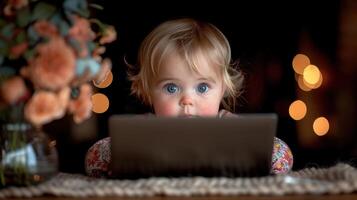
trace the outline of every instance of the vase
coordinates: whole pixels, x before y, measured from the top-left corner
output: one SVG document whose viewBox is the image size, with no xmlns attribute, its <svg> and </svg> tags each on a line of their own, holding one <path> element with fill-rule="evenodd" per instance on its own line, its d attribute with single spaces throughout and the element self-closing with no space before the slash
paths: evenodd
<svg viewBox="0 0 357 200">
<path fill-rule="evenodd" d="M 58 157 L 57 150 L 54 143 L 50 141 L 47 135 L 40 129 L 33 128 L 29 123 L 21 122 L 7 123 L 3 124 L 0 136 L 1 151 L 0 154 L 0 183 L 1 187 L 12 186 L 25 186 L 37 184 L 46 181 L 58 173 Z"/>
</svg>

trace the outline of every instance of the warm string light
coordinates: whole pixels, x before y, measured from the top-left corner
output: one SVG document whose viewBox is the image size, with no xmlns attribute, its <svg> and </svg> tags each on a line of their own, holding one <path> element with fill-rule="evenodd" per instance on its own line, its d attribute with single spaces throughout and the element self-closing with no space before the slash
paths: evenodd
<svg viewBox="0 0 357 200">
<path fill-rule="evenodd" d="M 307 55 L 301 54 L 297 54 L 293 59 L 292 64 L 293 68 L 296 73 L 301 75 L 302 73 L 303 75 L 303 71 L 306 66 L 310 65 L 310 60 Z"/>
<path fill-rule="evenodd" d="M 307 110 L 306 104 L 302 101 L 300 100 L 296 100 L 290 105 L 289 109 L 289 113 L 291 117 L 295 120 L 300 120 L 305 117 Z"/>
<path fill-rule="evenodd" d="M 309 65 L 305 67 L 303 71 L 303 78 L 305 82 L 309 84 L 314 85 L 318 83 L 321 76 L 322 76 L 318 67 L 314 65 Z"/>
<path fill-rule="evenodd" d="M 308 92 L 321 86 L 323 82 L 323 77 L 321 72 L 319 68 L 315 65 L 311 64 L 310 59 L 307 55 L 303 54 L 298 54 L 293 58 L 292 65 L 295 72 L 295 79 L 300 89 L 305 92 Z M 306 115 L 308 110 L 307 106 L 302 100 L 297 100 L 290 104 L 289 110 L 289 114 L 291 118 L 295 120 L 299 120 L 303 119 Z M 325 135 L 329 130 L 329 121 L 324 117 L 319 117 L 314 121 L 312 126 L 313 130 L 316 135 L 321 136 Z"/>
<path fill-rule="evenodd" d="M 109 98 L 105 95 L 101 93 L 96 93 L 92 95 L 92 101 L 93 105 L 92 110 L 94 113 L 103 113 L 107 111 L 109 107 L 110 103 L 109 102 Z M 109 72 L 105 79 L 99 84 L 93 81 L 93 85 L 97 87 L 98 88 L 106 88 L 110 86 L 113 80 L 113 75 L 111 71 L 109 71 Z"/>
<path fill-rule="evenodd" d="M 92 111 L 96 113 L 103 113 L 107 111 L 109 107 L 109 100 L 107 96 L 101 93 L 97 93 L 93 95 L 92 96 L 92 100 L 93 106 Z"/>
<path fill-rule="evenodd" d="M 111 71 L 109 71 L 109 72 L 104 81 L 103 81 L 99 84 L 97 84 L 94 80 L 93 82 L 94 86 L 96 86 L 98 88 L 105 88 L 109 87 L 113 80 L 113 75 Z"/>
<path fill-rule="evenodd" d="M 320 117 L 316 119 L 315 120 L 313 124 L 313 129 L 316 135 L 321 136 L 325 135 L 325 133 L 326 135 L 329 129 L 329 121 L 324 117 Z"/>
</svg>

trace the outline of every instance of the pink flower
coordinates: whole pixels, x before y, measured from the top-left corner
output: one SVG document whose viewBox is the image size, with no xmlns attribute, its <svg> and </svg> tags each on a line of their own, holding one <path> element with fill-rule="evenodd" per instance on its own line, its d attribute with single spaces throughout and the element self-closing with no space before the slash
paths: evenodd
<svg viewBox="0 0 357 200">
<path fill-rule="evenodd" d="M 23 43 L 18 44 L 12 47 L 11 46 L 10 53 L 14 58 L 18 58 L 22 54 L 28 49 L 28 44 L 27 42 L 23 42 Z"/>
<path fill-rule="evenodd" d="M 59 99 L 57 94 L 52 92 L 46 91 L 37 91 L 39 92 L 35 92 L 31 99 L 29 101 L 25 106 L 24 115 L 25 113 L 25 118 L 31 122 L 33 124 L 37 126 L 40 126 L 51 121 L 55 119 L 58 119 L 64 116 L 65 111 L 65 107 L 62 106 Z"/>
<path fill-rule="evenodd" d="M 39 45 L 37 49 L 39 55 L 30 61 L 30 65 L 28 69 L 24 69 L 21 73 L 26 76 L 27 74 L 35 86 L 46 89 L 57 90 L 69 84 L 73 78 L 75 74 L 75 56 L 72 50 L 65 42 L 62 38 L 56 37 L 51 39 L 48 43 Z"/>
<path fill-rule="evenodd" d="M 56 26 L 51 23 L 50 23 L 47 21 L 42 20 L 40 21 L 39 21 L 34 24 L 34 28 L 36 32 L 38 32 L 40 36 L 49 37 L 53 37 L 58 35 L 58 31 Z"/>
<path fill-rule="evenodd" d="M 0 59 L 2 67 L 0 78 L 0 114 L 5 121 L 15 119 L 20 114 L 24 115 L 28 122 L 36 126 L 40 126 L 53 120 L 64 116 L 66 112 L 73 115 L 74 121 L 78 123 L 90 117 L 92 105 L 91 99 L 92 89 L 88 83 L 101 82 L 111 70 L 111 60 L 103 60 L 102 55 L 105 51 L 105 47 L 99 43 L 108 43 L 116 38 L 115 27 L 104 24 L 99 20 L 82 14 L 91 12 L 86 0 L 81 3 L 69 3 L 70 1 L 11 0 L 0 0 L 0 19 L 2 29 L 0 35 L 0 45 L 4 52 Z M 20 108 L 24 113 L 14 113 L 12 107 Z M 71 88 L 79 88 L 78 95 L 75 99 L 75 91 Z M 95 29 L 91 26 L 96 25 Z"/>
<path fill-rule="evenodd" d="M 74 25 L 70 28 L 68 35 L 72 38 L 79 42 L 80 48 L 80 52 L 78 52 L 80 58 L 81 57 L 85 57 L 88 55 L 87 42 L 93 40 L 95 37 L 95 33 L 91 30 L 89 21 L 87 19 L 74 15 L 73 17 L 74 21 Z"/>
<path fill-rule="evenodd" d="M 106 50 L 107 49 L 103 46 L 98 46 L 100 47 L 95 48 L 93 51 L 92 55 L 93 59 L 97 61 L 97 62 L 101 62 L 102 59 L 101 54 L 103 54 Z"/>
<path fill-rule="evenodd" d="M 105 30 L 102 37 L 100 38 L 99 43 L 102 44 L 110 43 L 114 41 L 115 39 L 116 41 L 117 36 L 114 26 L 108 26 Z"/>
<path fill-rule="evenodd" d="M 1 85 L 0 92 L 1 95 L 3 100 L 8 104 L 15 104 L 28 94 L 28 91 L 22 78 L 18 76 L 15 76 L 7 80 Z"/>
<path fill-rule="evenodd" d="M 16 10 L 18 10 L 28 5 L 28 0 L 8 0 L 7 4 L 4 8 L 4 14 L 7 16 L 11 16 L 15 14 L 16 12 Z"/>
<path fill-rule="evenodd" d="M 74 15 L 73 17 L 74 21 L 74 25 L 70 28 L 69 32 L 69 36 L 72 38 L 76 39 L 78 41 L 82 42 L 86 42 L 94 39 L 95 35 L 93 31 L 91 30 L 89 21 L 87 19 Z"/>
<path fill-rule="evenodd" d="M 111 70 L 112 64 L 110 60 L 108 59 L 104 59 L 102 63 L 101 64 L 101 68 L 98 74 L 95 76 L 94 81 L 97 85 L 101 84 L 106 78 L 110 72 Z"/>
<path fill-rule="evenodd" d="M 80 123 L 91 116 L 92 104 L 91 98 L 92 94 L 92 87 L 88 84 L 82 84 L 80 88 L 80 95 L 75 99 L 70 101 L 68 109 L 73 115 L 74 120 L 76 123 Z"/>
<path fill-rule="evenodd" d="M 68 87 L 64 87 L 66 88 L 61 89 L 58 94 L 57 97 L 58 95 L 58 102 L 61 107 L 66 108 L 67 108 L 67 107 L 69 103 L 71 89 Z"/>
<path fill-rule="evenodd" d="M 20 9 L 28 5 L 28 0 L 8 0 L 7 5 L 10 6 L 11 6 L 17 9 Z"/>
</svg>

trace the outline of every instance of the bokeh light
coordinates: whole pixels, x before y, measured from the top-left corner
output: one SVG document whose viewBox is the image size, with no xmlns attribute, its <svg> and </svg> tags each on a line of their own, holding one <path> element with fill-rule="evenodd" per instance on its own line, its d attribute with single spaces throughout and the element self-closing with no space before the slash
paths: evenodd
<svg viewBox="0 0 357 200">
<path fill-rule="evenodd" d="M 326 135 L 329 130 L 329 124 L 328 120 L 324 117 L 320 117 L 316 119 L 313 124 L 313 129 L 316 135 L 321 136 Z"/>
<path fill-rule="evenodd" d="M 310 87 L 304 82 L 303 77 L 302 75 L 299 75 L 297 80 L 299 88 L 304 91 L 309 92 L 307 91 L 311 91 L 312 88 Z"/>
<path fill-rule="evenodd" d="M 321 75 L 320 71 L 317 66 L 313 65 L 308 65 L 308 66 L 304 68 L 303 73 L 303 77 L 305 81 L 306 82 L 312 85 L 313 85 L 317 84 L 319 80 Z"/>
<path fill-rule="evenodd" d="M 107 96 L 101 93 L 97 93 L 93 95 L 92 94 L 92 98 L 93 106 L 92 111 L 96 113 L 103 113 L 108 110 L 109 106 L 109 100 Z"/>
<path fill-rule="evenodd" d="M 93 83 L 96 87 L 101 88 L 105 88 L 107 87 L 112 83 L 113 79 L 113 75 L 111 71 L 110 70 L 108 74 L 105 79 L 106 80 L 103 80 L 100 84 L 96 84 L 94 80 Z"/>
<path fill-rule="evenodd" d="M 310 65 L 310 60 L 307 55 L 302 54 L 298 54 L 293 58 L 292 65 L 295 72 L 302 75 L 303 73 L 304 68 L 309 65 Z"/>
<path fill-rule="evenodd" d="M 309 88 L 311 89 L 315 89 L 319 88 L 322 84 L 323 80 L 321 72 L 317 83 L 313 84 L 311 84 L 307 82 L 303 79 L 302 80 L 304 85 Z"/>
<path fill-rule="evenodd" d="M 307 110 L 306 104 L 303 101 L 299 100 L 295 100 L 289 107 L 289 115 L 295 120 L 300 120 L 305 117 Z"/>
</svg>

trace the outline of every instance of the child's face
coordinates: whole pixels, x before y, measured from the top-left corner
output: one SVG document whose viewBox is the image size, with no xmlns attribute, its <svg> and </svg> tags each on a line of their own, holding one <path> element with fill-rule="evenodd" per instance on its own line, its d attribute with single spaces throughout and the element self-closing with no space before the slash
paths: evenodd
<svg viewBox="0 0 357 200">
<path fill-rule="evenodd" d="M 180 56 L 173 54 L 166 59 L 161 66 L 159 74 L 156 80 L 154 80 L 151 91 L 152 102 L 156 116 L 183 116 L 187 117 L 200 116 L 216 116 L 219 111 L 219 106 L 225 90 L 221 76 L 216 68 L 209 65 L 209 63 L 201 56 L 198 64 L 200 73 L 195 72 L 182 60 Z"/>
</svg>

